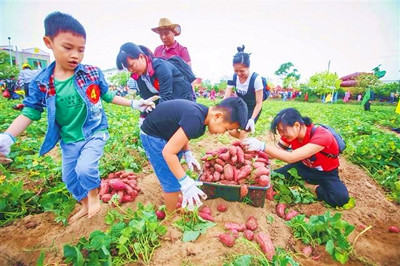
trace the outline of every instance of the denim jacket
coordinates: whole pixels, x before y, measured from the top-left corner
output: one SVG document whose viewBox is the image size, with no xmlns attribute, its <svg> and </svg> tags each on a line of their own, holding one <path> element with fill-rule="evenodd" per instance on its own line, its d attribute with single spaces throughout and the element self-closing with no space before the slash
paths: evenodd
<svg viewBox="0 0 400 266">
<path fill-rule="evenodd" d="M 108 91 L 108 85 L 105 80 L 103 74 L 99 68 L 93 66 L 80 64 L 75 68 L 74 79 L 75 88 L 85 103 L 87 111 L 87 115 L 82 129 L 85 139 L 91 136 L 94 132 L 108 128 L 107 120 L 100 97 Z M 60 138 L 60 127 L 56 121 L 56 96 L 54 84 L 54 72 L 55 62 L 54 62 L 44 69 L 33 79 L 29 85 L 29 97 L 25 98 L 23 102 L 26 106 L 41 112 L 47 107 L 47 117 L 48 123 L 45 138 L 40 149 L 40 155 L 47 153 L 56 145 Z"/>
</svg>

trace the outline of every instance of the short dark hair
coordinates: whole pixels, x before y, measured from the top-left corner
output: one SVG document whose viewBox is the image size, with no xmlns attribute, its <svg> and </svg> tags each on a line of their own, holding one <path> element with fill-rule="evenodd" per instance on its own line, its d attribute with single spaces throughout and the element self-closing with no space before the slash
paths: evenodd
<svg viewBox="0 0 400 266">
<path fill-rule="evenodd" d="M 244 52 L 245 47 L 243 44 L 241 47 L 237 47 L 237 51 L 238 51 L 234 56 L 233 60 L 233 64 L 242 64 L 246 66 L 246 67 L 250 67 L 250 54 Z"/>
<path fill-rule="evenodd" d="M 293 108 L 287 108 L 282 110 L 276 115 L 271 124 L 271 130 L 275 135 L 276 133 L 276 129 L 279 123 L 282 123 L 282 125 L 287 126 L 287 125 L 292 126 L 296 123 L 294 122 L 298 122 L 301 124 L 310 125 L 312 124 L 312 120 L 310 118 L 306 117 L 302 117 L 300 113 L 297 109 Z"/>
<path fill-rule="evenodd" d="M 53 39 L 58 33 L 63 32 L 70 32 L 74 34 L 82 36 L 86 40 L 86 33 L 84 28 L 80 22 L 70 15 L 58 11 L 50 13 L 45 19 L 44 22 L 45 31 L 45 35 Z"/>
<path fill-rule="evenodd" d="M 127 60 L 128 56 L 134 59 L 135 59 L 139 58 L 140 54 L 142 54 L 152 59 L 154 56 L 150 49 L 149 49 L 145 46 L 141 45 L 137 45 L 131 42 L 129 42 L 122 45 L 116 59 L 116 64 L 118 69 L 121 70 L 125 67 L 126 69 L 127 67 Z"/>
<path fill-rule="evenodd" d="M 230 97 L 225 99 L 215 106 L 217 110 L 221 110 L 224 114 L 224 120 L 228 121 L 229 123 L 233 123 L 238 122 L 241 128 L 245 128 L 246 125 L 248 120 L 248 111 L 247 106 L 243 100 L 241 98 L 237 97 Z"/>
</svg>

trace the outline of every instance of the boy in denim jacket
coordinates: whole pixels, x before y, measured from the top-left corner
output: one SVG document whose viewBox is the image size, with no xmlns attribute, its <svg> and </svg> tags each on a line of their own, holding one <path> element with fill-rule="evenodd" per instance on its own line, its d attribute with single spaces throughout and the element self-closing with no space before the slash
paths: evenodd
<svg viewBox="0 0 400 266">
<path fill-rule="evenodd" d="M 146 100 L 129 100 L 115 95 L 108 90 L 108 86 L 100 69 L 93 66 L 80 64 L 84 55 L 86 39 L 85 28 L 71 15 L 55 12 L 48 15 L 45 20 L 45 35 L 43 39 L 46 46 L 53 51 L 55 61 L 37 75 L 29 84 L 29 96 L 24 100 L 25 108 L 4 133 L 0 135 L 0 161 L 5 162 L 10 159 L 5 158 L 15 140 L 32 122 L 40 119 L 44 108 L 47 108 L 48 126 L 44 141 L 40 149 L 40 156 L 48 152 L 61 140 L 60 144 L 62 151 L 62 179 L 70 193 L 82 204 L 81 210 L 70 218 L 70 223 L 86 215 L 90 218 L 100 211 L 100 203 L 97 189 L 100 185 L 98 163 L 103 153 L 104 146 L 108 138 L 108 125 L 101 99 L 109 103 L 131 107 L 142 112 L 151 110 L 154 106 L 153 102 Z"/>
</svg>

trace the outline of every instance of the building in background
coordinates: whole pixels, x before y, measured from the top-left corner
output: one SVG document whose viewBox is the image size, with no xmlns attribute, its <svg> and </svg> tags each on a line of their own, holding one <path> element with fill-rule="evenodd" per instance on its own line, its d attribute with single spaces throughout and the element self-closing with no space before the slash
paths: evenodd
<svg viewBox="0 0 400 266">
<path fill-rule="evenodd" d="M 13 66 L 14 65 L 18 65 L 20 69 L 22 68 L 22 64 L 27 63 L 34 69 L 40 68 L 44 68 L 48 66 L 50 62 L 50 54 L 40 49 L 35 47 L 26 49 L 18 50 L 16 46 L 15 47 L 11 46 L 7 45 L 2 45 L 4 46 L 0 46 L 0 50 L 4 51 L 8 53 L 11 53 Z"/>
</svg>

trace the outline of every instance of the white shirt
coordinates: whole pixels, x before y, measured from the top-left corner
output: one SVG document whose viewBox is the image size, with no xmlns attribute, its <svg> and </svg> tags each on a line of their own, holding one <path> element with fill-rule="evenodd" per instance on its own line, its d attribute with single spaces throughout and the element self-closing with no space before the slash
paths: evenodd
<svg viewBox="0 0 400 266">
<path fill-rule="evenodd" d="M 254 72 L 252 72 L 244 83 L 240 83 L 239 77 L 237 77 L 236 84 L 236 90 L 238 94 L 244 95 L 247 93 L 249 86 L 250 80 Z M 258 75 L 255 80 L 254 83 L 254 87 L 255 91 L 258 91 L 263 89 L 263 87 L 262 80 L 260 75 Z"/>
</svg>

